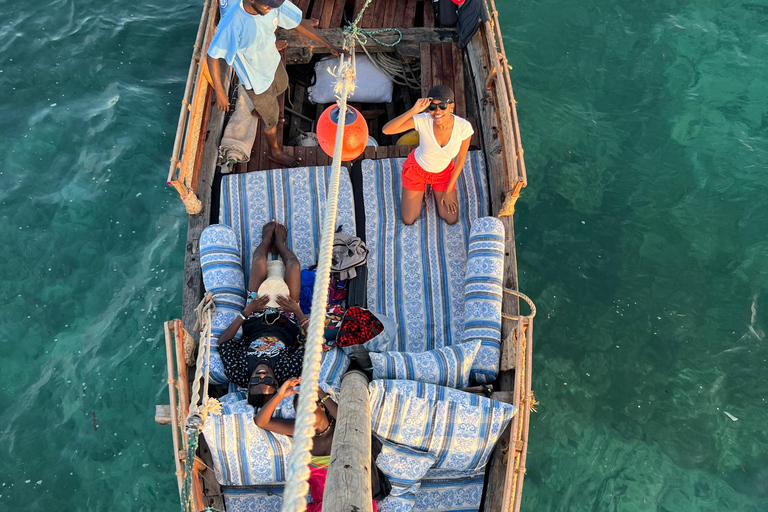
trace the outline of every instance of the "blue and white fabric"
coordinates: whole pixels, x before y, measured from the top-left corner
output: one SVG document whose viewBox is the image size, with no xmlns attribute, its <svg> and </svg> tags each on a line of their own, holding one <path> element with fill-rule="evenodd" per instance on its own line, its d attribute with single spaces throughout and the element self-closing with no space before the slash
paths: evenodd
<svg viewBox="0 0 768 512">
<path fill-rule="evenodd" d="M 502 222 L 493 216 L 476 219 L 471 228 L 465 278 L 464 317 L 464 341 L 480 341 L 482 345 L 473 364 L 471 376 L 473 383 L 485 384 L 493 382 L 497 376 L 500 361 L 503 281 L 505 249 L 505 230 Z"/>
<path fill-rule="evenodd" d="M 245 281 L 236 234 L 230 227 L 222 225 L 211 225 L 204 230 L 200 238 L 200 257 L 203 280 L 206 290 L 211 293 L 216 309 L 212 317 L 212 336 L 209 373 L 211 383 L 221 385 L 230 382 L 224 372 L 224 368 L 218 350 L 218 338 L 237 316 L 245 306 L 246 300 Z M 234 336 L 238 340 L 241 336 L 241 331 Z"/>
<path fill-rule="evenodd" d="M 436 459 L 434 467 L 464 471 L 481 469 L 485 466 L 497 440 L 517 410 L 515 406 L 455 390 L 451 394 L 435 388 L 442 387 L 429 384 L 395 380 L 384 381 L 377 380 L 369 383 L 369 398 L 371 407 L 372 431 L 380 438 L 396 444 L 408 446 L 434 455 Z M 428 397 L 442 395 L 451 398 L 447 400 L 435 400 Z"/>
<path fill-rule="evenodd" d="M 416 496 L 413 494 L 407 494 L 398 496 L 394 496 L 390 494 L 385 499 L 378 503 L 377 508 L 377 512 L 410 512 L 412 511 L 416 501 Z"/>
<path fill-rule="evenodd" d="M 433 512 L 457 512 L 478 511 L 481 503 L 485 473 L 483 469 L 476 471 L 457 471 L 437 469 L 430 469 L 422 479 L 415 501 L 414 511 Z"/>
<path fill-rule="evenodd" d="M 232 487 L 226 486 L 222 488 L 224 497 L 226 512 L 280 512 L 282 505 L 283 486 L 264 486 Z"/>
<path fill-rule="evenodd" d="M 323 353 L 321 366 L 318 378 L 322 388 L 322 383 L 327 383 L 333 391 L 338 392 L 340 387 L 343 376 L 349 366 L 351 360 L 340 347 L 335 346 Z"/>
<path fill-rule="evenodd" d="M 427 452 L 420 451 L 409 447 L 395 444 L 382 440 L 382 449 L 375 462 L 377 466 L 388 478 L 392 487 L 391 496 L 415 495 L 422 478 L 435 462 L 435 456 Z"/>
<path fill-rule="evenodd" d="M 228 0 L 227 7 L 218 25 L 207 52 L 211 57 L 225 59 L 228 64 L 233 66 L 240 81 L 247 89 L 251 89 L 257 94 L 266 91 L 272 83 L 281 58 L 275 44 L 276 40 L 275 31 L 277 27 L 293 29 L 301 22 L 303 15 L 300 9 L 288 1 L 264 15 L 253 15 L 245 11 L 241 0 Z M 229 6 L 229 2 L 236 2 L 236 5 Z"/>
<path fill-rule="evenodd" d="M 270 483 L 285 481 L 287 474 L 287 464 L 292 446 L 290 437 L 266 431 L 256 426 L 253 420 L 253 412 L 248 413 L 212 415 L 207 416 L 203 432 L 213 459 L 215 474 L 218 482 L 222 485 L 240 486 Z"/>
<path fill-rule="evenodd" d="M 463 388 L 469 386 L 470 372 L 481 344 L 479 340 L 419 353 L 397 352 L 370 353 L 374 379 L 402 379 L 435 384 L 455 388 Z"/>
<path fill-rule="evenodd" d="M 245 277 L 250 276 L 250 268 L 253 252 L 261 241 L 262 226 L 274 218 L 286 225 L 288 233 L 287 245 L 296 255 L 303 269 L 316 263 L 321 235 L 326 198 L 331 166 L 271 170 L 251 173 L 225 175 L 222 179 L 219 218 L 219 223 L 229 226 L 235 231 Z M 342 232 L 349 235 L 356 235 L 354 203 L 352 187 L 348 172 L 341 168 L 336 227 L 343 226 Z"/>
<path fill-rule="evenodd" d="M 407 226 L 402 223 L 400 213 L 402 159 L 363 160 L 362 167 L 368 253 L 368 308 L 382 313 L 397 322 L 399 330 L 397 351 L 421 352 L 462 342 L 464 322 L 464 278 L 471 224 L 475 219 L 489 215 L 488 187 L 483 153 L 471 150 L 467 155 L 465 166 L 456 183 L 459 206 L 459 221 L 453 225 L 448 224 L 438 216 L 433 200 L 428 200 L 429 208 L 424 207 L 420 216 L 413 225 Z"/>
</svg>

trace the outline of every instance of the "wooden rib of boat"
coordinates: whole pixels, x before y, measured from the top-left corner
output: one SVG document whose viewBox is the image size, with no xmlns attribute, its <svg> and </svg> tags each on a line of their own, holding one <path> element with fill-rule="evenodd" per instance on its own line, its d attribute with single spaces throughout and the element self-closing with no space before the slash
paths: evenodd
<svg viewBox="0 0 768 512">
<path fill-rule="evenodd" d="M 518 290 L 513 218 L 514 202 L 527 182 L 516 109 L 494 0 L 486 0 L 491 20 L 482 24 L 466 48 L 459 48 L 457 29 L 436 26 L 431 0 L 372 0 L 358 25 L 365 29 L 399 27 L 403 40 L 392 48 L 370 39 L 365 48 L 370 52 L 391 52 L 404 62 L 417 64 L 421 71 L 421 91 L 395 85 L 392 103 L 359 105 L 379 146 L 367 148 L 362 158 L 373 159 L 406 156 L 413 147 L 395 145 L 395 140 L 381 134 L 382 125 L 409 107 L 434 84 L 444 83 L 452 87 L 457 97 L 457 114 L 469 119 L 476 131 L 472 143 L 484 151 L 490 191 L 491 211 L 504 222 L 507 240 L 503 285 L 507 289 Z M 212 220 L 212 192 L 218 169 L 216 163 L 218 146 L 227 116 L 213 105 L 215 95 L 204 75 L 202 63 L 218 19 L 218 5 L 215 0 L 206 0 L 193 50 L 167 182 L 178 190 L 190 214 L 188 224 L 181 318 L 165 323 L 170 406 L 157 406 L 156 421 L 172 425 L 176 473 L 181 486 L 187 436 L 181 423 L 189 411 L 190 380 L 195 370 L 185 362 L 185 352 L 194 337 L 195 309 L 204 293 L 199 256 L 199 237 Z M 500 375 L 493 386 L 495 398 L 513 403 L 520 409 L 498 443 L 487 467 L 482 511 L 519 511 L 525 470 L 529 419 L 533 398 L 531 390 L 532 315 L 520 316 L 517 296 L 504 293 Z M 281 121 L 277 133 L 284 152 L 304 158 L 304 165 L 331 165 L 331 159 L 318 148 L 290 145 L 299 131 L 312 131 L 312 125 L 327 105 L 313 105 L 307 100 L 305 87 L 293 83 L 290 109 L 281 101 Z M 364 5 L 364 0 L 296 0 L 306 17 L 319 20 L 318 30 L 333 44 L 341 45 L 343 18 L 353 19 Z M 193 469 L 193 499 L 197 511 L 209 506 L 224 510 L 224 502 L 203 443 Z M 309 63 L 313 56 L 327 50 L 292 31 L 278 31 L 277 38 L 289 41 L 282 57 L 287 67 Z M 249 163 L 238 164 L 235 172 L 252 172 L 276 167 L 267 160 L 266 144 L 259 129 Z M 225 87 L 231 87 L 235 80 L 230 69 L 224 69 Z M 393 42 L 396 37 L 385 34 L 378 36 L 383 43 Z M 478 387 L 468 391 L 484 393 L 489 389 Z"/>
</svg>

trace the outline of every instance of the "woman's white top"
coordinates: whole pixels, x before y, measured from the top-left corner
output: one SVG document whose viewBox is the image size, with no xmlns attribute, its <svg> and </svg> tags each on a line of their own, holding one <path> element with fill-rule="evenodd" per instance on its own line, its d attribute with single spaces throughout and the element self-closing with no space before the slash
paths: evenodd
<svg viewBox="0 0 768 512">
<path fill-rule="evenodd" d="M 428 113 L 422 113 L 413 117 L 414 125 L 419 135 L 419 145 L 416 149 L 414 155 L 416 161 L 426 172 L 439 173 L 447 168 L 451 160 L 458 155 L 462 142 L 474 133 L 472 126 L 467 120 L 451 114 L 454 119 L 454 126 L 448 143 L 442 148 L 438 143 L 434 134 L 432 116 Z"/>
</svg>

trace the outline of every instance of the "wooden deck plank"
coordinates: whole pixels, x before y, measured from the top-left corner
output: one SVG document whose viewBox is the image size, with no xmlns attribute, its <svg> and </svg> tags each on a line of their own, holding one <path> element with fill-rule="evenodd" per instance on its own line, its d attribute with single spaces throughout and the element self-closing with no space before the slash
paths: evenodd
<svg viewBox="0 0 768 512">
<path fill-rule="evenodd" d="M 417 5 L 418 0 L 407 0 L 402 26 L 405 28 L 410 28 L 415 26 L 416 15 Z"/>
<path fill-rule="evenodd" d="M 424 0 L 423 5 L 423 9 L 424 27 L 428 27 L 431 28 L 435 26 L 435 22 L 434 11 L 431 0 Z"/>
<path fill-rule="evenodd" d="M 388 158 L 387 153 L 387 147 L 385 146 L 380 146 L 376 148 L 376 159 L 381 159 Z"/>
<path fill-rule="evenodd" d="M 364 159 L 375 159 L 376 151 L 376 147 L 372 146 L 367 146 L 364 151 L 363 155 Z"/>
<path fill-rule="evenodd" d="M 297 146 L 293 147 L 293 155 L 296 157 L 301 159 L 301 165 L 304 166 L 306 165 L 306 148 L 303 146 Z"/>
<path fill-rule="evenodd" d="M 260 159 L 262 135 L 262 131 L 263 123 L 259 119 L 259 124 L 256 133 L 255 138 L 250 157 L 250 159 L 247 165 L 247 172 L 252 172 L 260 170 Z"/>
<path fill-rule="evenodd" d="M 442 69 L 440 63 L 442 57 L 442 53 L 440 45 L 431 45 L 430 49 L 431 57 L 430 61 L 431 65 L 431 75 L 432 79 L 431 84 L 429 88 L 433 87 L 442 83 Z"/>
<path fill-rule="evenodd" d="M 319 20 L 321 19 L 324 4 L 324 0 L 314 0 L 311 10 L 311 18 Z M 316 28 L 324 28 L 319 26 Z"/>
<path fill-rule="evenodd" d="M 396 22 L 395 21 L 397 16 L 399 0 L 388 0 L 386 4 L 382 27 L 385 28 L 394 27 Z"/>
<path fill-rule="evenodd" d="M 451 44 L 452 58 L 453 67 L 455 75 L 454 84 L 454 91 L 456 99 L 456 114 L 461 117 L 466 118 L 467 116 L 467 111 L 466 106 L 467 100 L 465 92 L 465 79 L 463 63 L 463 51 L 455 44 Z"/>
<path fill-rule="evenodd" d="M 330 24 L 333 16 L 333 12 L 335 7 L 336 0 L 322 0 L 322 9 L 319 20 L 320 20 L 318 28 L 331 28 Z M 317 3 L 319 0 L 316 0 Z"/>
<path fill-rule="evenodd" d="M 372 22 L 375 9 L 376 0 L 374 0 L 368 6 L 364 12 L 360 22 L 360 28 L 370 28 Z M 355 13 L 356 17 L 365 4 L 365 0 L 361 0 L 359 7 L 356 8 Z"/>
<path fill-rule="evenodd" d="M 341 27 L 342 22 L 346 4 L 346 0 L 336 0 L 336 2 L 330 24 L 329 28 L 337 28 Z"/>
<path fill-rule="evenodd" d="M 427 97 L 427 93 L 431 87 L 432 80 L 431 61 L 431 46 L 429 42 L 422 42 L 420 45 L 421 67 L 421 98 Z"/>
<path fill-rule="evenodd" d="M 293 3 L 301 10 L 304 16 L 304 18 L 306 18 L 310 17 L 309 8 L 309 6 L 310 0 L 295 0 Z"/>
<path fill-rule="evenodd" d="M 386 8 L 390 0 L 374 0 L 369 7 L 370 8 L 376 6 L 373 19 L 371 21 L 371 28 L 380 28 L 384 27 L 384 17 L 386 12 Z"/>
<path fill-rule="evenodd" d="M 439 65 L 441 69 L 441 76 L 442 83 L 448 86 L 455 92 L 455 72 L 452 61 L 452 52 L 450 43 L 441 43 L 440 48 L 441 55 Z"/>
</svg>

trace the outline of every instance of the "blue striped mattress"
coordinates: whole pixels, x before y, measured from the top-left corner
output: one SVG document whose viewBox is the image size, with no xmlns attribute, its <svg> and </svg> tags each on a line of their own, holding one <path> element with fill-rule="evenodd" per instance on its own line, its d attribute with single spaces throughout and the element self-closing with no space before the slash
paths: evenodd
<svg viewBox="0 0 768 512">
<path fill-rule="evenodd" d="M 222 178 L 219 217 L 219 223 L 232 227 L 236 234 L 246 280 L 250 273 L 250 268 L 253 251 L 261 240 L 261 231 L 264 224 L 273 219 L 284 223 L 288 230 L 288 245 L 297 256 L 303 269 L 316 263 L 323 222 L 328 184 L 331 170 L 329 166 L 271 170 L 241 174 L 226 175 Z M 356 235 L 353 191 L 348 170 L 341 167 L 336 227 L 343 226 L 342 233 Z"/>
<path fill-rule="evenodd" d="M 459 199 L 459 222 L 450 226 L 438 216 L 433 197 L 428 200 L 429 210 L 424 205 L 420 216 L 412 226 L 402 224 L 400 215 L 401 171 L 404 159 L 364 160 L 362 164 L 363 187 L 366 221 L 366 242 L 369 249 L 367 295 L 369 309 L 383 313 L 398 322 L 398 351 L 421 352 L 462 342 L 464 325 L 465 272 L 471 225 L 478 218 L 488 215 L 489 209 L 488 185 L 483 154 L 479 151 L 471 151 L 456 185 Z"/>
</svg>

